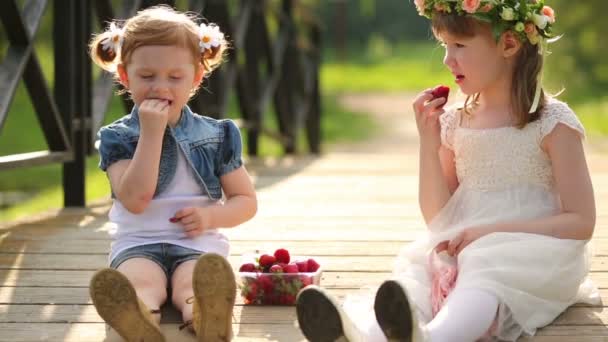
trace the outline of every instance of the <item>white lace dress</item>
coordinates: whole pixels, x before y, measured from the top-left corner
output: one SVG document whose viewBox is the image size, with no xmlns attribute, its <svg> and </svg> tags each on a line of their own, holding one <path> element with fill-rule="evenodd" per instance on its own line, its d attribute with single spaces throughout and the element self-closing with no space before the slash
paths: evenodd
<svg viewBox="0 0 608 342">
<path fill-rule="evenodd" d="M 404 283 L 419 312 L 420 320 L 425 323 L 431 319 L 430 284 L 428 269 L 428 252 L 440 242 L 451 239 L 465 228 L 494 223 L 526 220 L 554 215 L 560 212 L 560 200 L 555 190 L 550 159 L 540 146 L 542 140 L 560 122 L 584 135 L 584 128 L 567 104 L 551 99 L 543 110 L 540 119 L 527 125 L 522 129 L 507 127 L 488 129 L 472 129 L 460 127 L 458 111 L 449 111 L 440 117 L 442 143 L 454 151 L 459 186 L 447 203 L 429 224 L 429 232 L 404 248 L 396 259 L 394 277 Z M 577 302 L 598 303 L 600 298 L 597 289 L 588 278 L 589 260 L 587 241 L 559 239 L 541 235 L 522 233 L 493 233 L 474 241 L 459 254 L 457 288 L 471 288 L 485 290 L 496 295 L 501 301 L 497 323 L 496 337 L 502 340 L 515 340 L 522 334 L 533 335 L 538 328 L 550 323 L 569 306 Z M 344 307 L 348 314 L 361 325 L 369 321 L 369 300 L 364 300 L 358 295 L 346 299 Z"/>
</svg>

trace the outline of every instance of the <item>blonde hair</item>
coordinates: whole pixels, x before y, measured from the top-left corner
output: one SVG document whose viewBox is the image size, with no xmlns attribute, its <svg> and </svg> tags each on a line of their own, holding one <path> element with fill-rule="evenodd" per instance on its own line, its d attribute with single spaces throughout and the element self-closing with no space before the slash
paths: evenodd
<svg viewBox="0 0 608 342">
<path fill-rule="evenodd" d="M 531 107 L 534 99 L 538 77 L 544 62 L 543 57 L 539 52 L 539 44 L 533 45 L 528 40 L 520 41 L 522 45 L 516 57 L 515 64 L 513 71 L 511 89 L 511 103 L 513 107 L 514 114 L 517 120 L 517 127 L 522 128 L 528 123 L 532 122 L 538 119 L 541 111 L 546 103 L 545 91 L 541 89 L 540 99 L 539 104 L 535 112 L 529 113 Z M 488 30 L 492 32 L 491 24 L 479 21 L 471 17 L 440 12 L 434 12 L 431 21 L 433 33 L 437 36 L 444 32 L 461 37 L 472 37 L 483 30 Z M 478 103 L 479 94 L 467 96 L 463 109 L 466 114 L 471 115 L 471 109 Z"/>
<path fill-rule="evenodd" d="M 194 14 L 178 12 L 170 7 L 162 5 L 148 8 L 138 12 L 135 16 L 125 21 L 123 26 L 122 43 L 117 51 L 110 49 L 104 49 L 103 43 L 107 40 L 112 38 L 109 30 L 94 36 L 89 45 L 89 49 L 92 60 L 99 66 L 105 70 L 115 73 L 118 64 L 128 65 L 133 52 L 141 46 L 154 45 L 168 45 L 186 48 L 191 52 L 194 59 L 195 70 L 199 69 L 199 61 L 207 75 L 221 64 L 225 53 L 228 48 L 228 44 L 223 38 L 219 47 L 214 47 L 201 53 L 199 33 L 199 27 L 196 23 L 198 17 Z"/>
</svg>

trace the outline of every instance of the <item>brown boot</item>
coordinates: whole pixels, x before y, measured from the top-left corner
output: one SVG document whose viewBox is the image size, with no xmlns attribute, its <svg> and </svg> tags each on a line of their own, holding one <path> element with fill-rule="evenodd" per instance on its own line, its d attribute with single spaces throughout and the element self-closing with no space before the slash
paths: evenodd
<svg viewBox="0 0 608 342">
<path fill-rule="evenodd" d="M 121 336 L 128 342 L 165 342 L 165 338 L 162 334 L 159 326 L 154 319 L 153 314 L 160 314 L 160 310 L 149 310 L 144 303 L 139 300 L 133 287 L 127 278 L 119 272 L 113 269 L 106 268 L 97 272 L 92 278 L 90 284 L 90 295 L 99 314 L 104 320 L 109 325 Z"/>
<path fill-rule="evenodd" d="M 232 314 L 236 296 L 236 286 L 235 277 L 231 266 L 225 258 L 217 254 L 209 253 L 201 256 L 196 263 L 193 275 L 193 290 L 194 294 L 193 311 L 193 327 L 199 342 L 211 342 L 230 341 L 232 338 Z"/>
</svg>

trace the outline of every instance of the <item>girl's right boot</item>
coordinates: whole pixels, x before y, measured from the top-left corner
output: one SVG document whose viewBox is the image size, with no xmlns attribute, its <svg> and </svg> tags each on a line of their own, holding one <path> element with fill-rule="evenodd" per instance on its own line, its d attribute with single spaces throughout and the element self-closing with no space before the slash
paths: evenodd
<svg viewBox="0 0 608 342">
<path fill-rule="evenodd" d="M 129 280 L 121 273 L 113 269 L 106 268 L 99 271 L 92 277 L 89 289 L 93 303 L 99 314 L 109 326 L 116 330 L 116 332 L 128 342 L 165 342 L 165 339 L 161 331 L 152 314 L 160 314 L 160 310 L 149 310 L 141 300 L 137 297 L 136 292 Z"/>
<path fill-rule="evenodd" d="M 406 289 L 398 281 L 392 280 L 387 280 L 379 288 L 376 294 L 374 305 L 374 309 L 377 321 L 389 342 L 418 342 L 429 341 L 423 329 L 419 324 L 416 318 L 416 314 L 408 297 Z"/>
</svg>

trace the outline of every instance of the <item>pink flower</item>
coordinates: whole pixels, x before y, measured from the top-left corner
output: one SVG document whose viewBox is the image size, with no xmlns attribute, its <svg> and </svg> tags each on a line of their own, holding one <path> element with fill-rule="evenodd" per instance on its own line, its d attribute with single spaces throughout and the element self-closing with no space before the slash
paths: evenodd
<svg viewBox="0 0 608 342">
<path fill-rule="evenodd" d="M 555 15 L 554 11 L 551 7 L 547 6 L 544 6 L 541 11 L 544 16 L 548 17 L 550 23 L 554 23 L 555 21 Z"/>
<path fill-rule="evenodd" d="M 529 22 L 525 24 L 525 27 L 524 31 L 527 35 L 534 34 L 536 31 L 536 27 L 533 23 Z"/>
<path fill-rule="evenodd" d="M 480 9 L 480 11 L 486 13 L 484 12 L 489 12 L 493 7 L 493 5 L 489 3 L 485 5 Z"/>
<path fill-rule="evenodd" d="M 479 7 L 481 2 L 481 0 L 464 0 L 462 4 L 462 9 L 469 13 L 475 13 Z"/>
<path fill-rule="evenodd" d="M 443 4 L 437 3 L 434 5 L 434 9 L 439 12 L 444 12 L 445 10 L 445 5 Z"/>
</svg>

